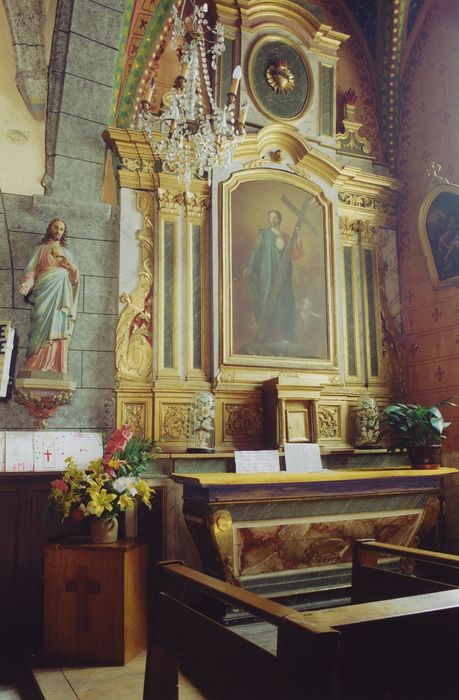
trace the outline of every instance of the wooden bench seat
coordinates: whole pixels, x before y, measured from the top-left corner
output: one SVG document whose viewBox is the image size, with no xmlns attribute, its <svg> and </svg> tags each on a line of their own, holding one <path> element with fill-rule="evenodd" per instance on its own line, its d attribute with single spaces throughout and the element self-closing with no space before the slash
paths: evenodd
<svg viewBox="0 0 459 700">
<path fill-rule="evenodd" d="M 403 576 L 405 597 L 379 600 L 381 589 L 378 580 L 375 601 L 305 613 L 301 613 L 190 569 L 177 562 L 166 563 L 157 566 L 144 692 L 144 700 L 176 700 L 178 671 L 179 666 L 210 700 L 359 700 L 447 700 L 459 697 L 459 666 L 456 661 L 459 644 L 459 591 L 451 584 L 393 571 L 394 581 Z M 209 598 L 249 613 L 275 628 L 277 637 L 276 653 L 269 652 L 216 621 L 210 611 Z M 409 557 L 427 555 L 429 565 L 443 564 L 453 568 L 459 567 L 459 558 L 384 545 L 384 552 L 373 542 L 357 542 L 353 566 L 377 569 L 382 555 Z M 354 578 L 365 600 L 371 598 L 369 578 L 364 579 L 355 571 Z M 419 579 L 442 588 L 418 595 Z M 414 595 L 408 598 L 409 582 L 413 584 Z M 388 572 L 381 569 L 386 585 Z"/>
</svg>

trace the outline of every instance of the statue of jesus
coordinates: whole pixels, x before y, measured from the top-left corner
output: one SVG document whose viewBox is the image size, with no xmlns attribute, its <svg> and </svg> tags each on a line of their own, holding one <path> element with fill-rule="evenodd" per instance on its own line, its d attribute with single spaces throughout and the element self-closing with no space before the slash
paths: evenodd
<svg viewBox="0 0 459 700">
<path fill-rule="evenodd" d="M 22 370 L 68 372 L 68 357 L 69 347 L 75 324 L 79 289 L 79 271 L 72 255 L 66 248 L 67 234 L 67 224 L 60 218 L 53 218 L 48 226 L 46 233 L 25 269 L 19 291 L 21 295 L 28 297 L 33 306 L 31 313 L 31 326 L 29 330 L 26 361 Z"/>
</svg>

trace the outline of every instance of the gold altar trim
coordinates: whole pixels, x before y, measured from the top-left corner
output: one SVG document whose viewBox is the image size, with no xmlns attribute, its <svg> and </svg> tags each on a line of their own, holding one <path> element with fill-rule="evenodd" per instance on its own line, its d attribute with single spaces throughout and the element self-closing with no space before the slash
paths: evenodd
<svg viewBox="0 0 459 700">
<path fill-rule="evenodd" d="M 400 467 L 394 469 L 362 470 L 326 470 L 318 472 L 294 473 L 280 472 L 238 473 L 234 473 L 170 474 L 174 481 L 188 485 L 205 487 L 209 486 L 273 484 L 284 483 L 297 483 L 362 480 L 404 477 L 437 477 L 457 473 L 458 469 L 445 467 L 433 470 L 418 470 Z"/>
<path fill-rule="evenodd" d="M 305 43 L 306 47 L 315 51 L 320 54 L 335 56 L 341 45 L 348 39 L 349 35 L 335 30 L 330 26 L 319 21 L 308 11 L 289 0 L 263 0 L 239 0 L 238 4 L 241 14 L 242 26 L 245 31 L 256 31 L 259 26 L 263 26 L 264 29 L 273 28 L 277 30 L 281 27 L 292 32 Z M 225 11 L 227 3 L 219 1 L 218 5 Z"/>
</svg>

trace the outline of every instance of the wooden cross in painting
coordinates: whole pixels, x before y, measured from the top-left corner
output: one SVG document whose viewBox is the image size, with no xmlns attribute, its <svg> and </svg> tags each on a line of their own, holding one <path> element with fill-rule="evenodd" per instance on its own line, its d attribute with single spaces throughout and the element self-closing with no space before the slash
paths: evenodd
<svg viewBox="0 0 459 700">
<path fill-rule="evenodd" d="M 300 211 L 287 197 L 283 195 L 280 200 L 297 216 L 297 222 L 286 246 L 273 281 L 271 288 L 258 320 L 258 336 L 261 341 L 264 338 L 271 321 L 272 310 L 284 281 L 292 254 L 292 250 L 295 243 L 300 232 L 301 226 L 310 222 L 306 218 L 306 212 L 310 204 L 310 200 L 306 197 Z"/>
</svg>

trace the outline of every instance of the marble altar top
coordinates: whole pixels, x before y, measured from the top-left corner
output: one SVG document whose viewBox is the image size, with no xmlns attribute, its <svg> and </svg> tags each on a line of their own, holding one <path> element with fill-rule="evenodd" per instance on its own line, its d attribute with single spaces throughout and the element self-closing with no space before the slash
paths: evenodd
<svg viewBox="0 0 459 700">
<path fill-rule="evenodd" d="M 240 485 L 277 484 L 324 482 L 393 478 L 402 477 L 437 477 L 457 473 L 457 469 L 445 467 L 434 469 L 413 469 L 409 467 L 401 467 L 399 468 L 380 469 L 374 470 L 368 469 L 354 470 L 349 469 L 341 470 L 337 469 L 314 472 L 268 472 L 246 473 L 190 473 L 186 474 L 172 473 L 171 477 L 177 482 L 201 487 L 227 485 L 235 486 Z"/>
</svg>

